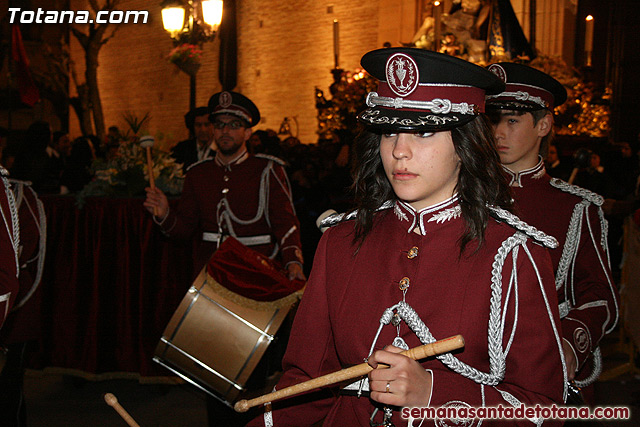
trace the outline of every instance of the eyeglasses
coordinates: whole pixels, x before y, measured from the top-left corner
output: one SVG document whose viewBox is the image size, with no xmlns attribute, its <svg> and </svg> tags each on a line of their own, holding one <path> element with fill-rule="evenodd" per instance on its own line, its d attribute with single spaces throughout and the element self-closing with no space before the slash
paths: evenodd
<svg viewBox="0 0 640 427">
<path fill-rule="evenodd" d="M 215 129 L 221 130 L 227 127 L 232 130 L 236 130 L 245 127 L 241 120 L 233 120 L 228 122 L 217 121 L 213 122 L 213 125 Z"/>
</svg>

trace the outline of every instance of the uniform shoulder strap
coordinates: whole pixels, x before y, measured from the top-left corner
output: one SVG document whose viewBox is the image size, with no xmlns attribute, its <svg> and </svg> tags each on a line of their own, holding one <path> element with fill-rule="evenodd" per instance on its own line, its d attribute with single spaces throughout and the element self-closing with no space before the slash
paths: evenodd
<svg viewBox="0 0 640 427">
<path fill-rule="evenodd" d="M 337 213 L 335 210 L 331 209 L 322 213 L 317 219 L 316 224 L 322 232 L 326 231 L 327 229 L 340 223 L 344 221 L 351 220 L 357 217 L 358 211 L 355 209 L 346 213 Z M 389 200 L 384 203 L 378 208 L 377 208 L 375 212 L 390 208 L 394 205 L 393 201 Z"/>
<path fill-rule="evenodd" d="M 329 228 L 338 224 L 343 221 L 353 219 L 357 214 L 357 210 L 347 213 L 338 213 L 334 209 L 329 209 L 321 214 L 316 221 L 317 227 L 323 232 Z"/>
<path fill-rule="evenodd" d="M 557 178 L 552 178 L 549 183 L 554 187 L 564 192 L 575 195 L 597 206 L 602 206 L 604 199 L 603 197 L 596 193 L 578 186 L 570 184 L 564 181 Z"/>
<path fill-rule="evenodd" d="M 275 156 L 267 154 L 259 153 L 258 154 L 254 154 L 254 157 L 262 158 L 270 160 L 282 166 L 286 166 L 286 162 L 283 160 Z"/>
<path fill-rule="evenodd" d="M 194 167 L 206 162 L 213 161 L 214 159 L 214 157 L 210 157 L 203 159 L 196 162 L 187 167 L 186 172 L 187 172 L 193 168 Z"/>
<path fill-rule="evenodd" d="M 558 242 L 554 237 L 550 236 L 534 227 L 521 220 L 520 218 L 504 209 L 497 207 L 489 207 L 491 216 L 500 222 L 504 222 L 546 247 L 553 249 L 558 248 Z"/>
</svg>

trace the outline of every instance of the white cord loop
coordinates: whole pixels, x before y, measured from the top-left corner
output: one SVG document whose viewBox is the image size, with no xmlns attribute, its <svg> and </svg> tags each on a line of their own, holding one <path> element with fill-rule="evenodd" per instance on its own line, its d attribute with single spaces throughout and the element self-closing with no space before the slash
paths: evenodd
<svg viewBox="0 0 640 427">
<path fill-rule="evenodd" d="M 397 97 L 396 98 L 379 96 L 377 92 L 369 92 L 366 99 L 366 105 L 370 107 L 380 106 L 397 109 L 413 109 L 428 110 L 436 114 L 443 114 L 456 113 L 472 115 L 477 114 L 478 109 L 474 104 L 462 103 L 454 103 L 447 99 L 436 98 L 430 101 L 418 101 Z"/>
</svg>

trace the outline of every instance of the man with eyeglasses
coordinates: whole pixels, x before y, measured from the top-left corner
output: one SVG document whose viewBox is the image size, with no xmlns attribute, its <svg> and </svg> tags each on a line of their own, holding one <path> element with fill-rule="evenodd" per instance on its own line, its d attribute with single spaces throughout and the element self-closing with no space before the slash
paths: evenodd
<svg viewBox="0 0 640 427">
<path fill-rule="evenodd" d="M 184 239 L 196 238 L 198 242 L 194 256 L 195 273 L 200 271 L 227 236 L 232 236 L 246 246 L 282 263 L 291 279 L 305 280 L 303 272 L 299 222 L 295 214 L 289 181 L 281 160 L 271 156 L 249 154 L 245 144 L 253 132 L 251 128 L 260 121 L 260 112 L 252 101 L 240 93 L 224 91 L 213 95 L 208 102 L 209 119 L 213 126 L 214 141 L 218 149 L 214 157 L 204 159 L 190 166 L 187 171 L 182 194 L 176 209 L 170 209 L 167 197 L 158 189 L 147 188 L 147 197 L 143 205 L 149 212 L 154 213 L 153 219 L 168 237 Z M 248 420 L 247 414 L 238 414 L 211 396 L 207 396 L 207 409 L 210 426 L 244 426 Z M 268 376 L 278 370 L 281 356 L 287 341 L 287 328 L 283 327 L 278 332 L 279 338 L 263 357 L 266 362 L 257 367 L 252 377 Z M 254 379 L 259 383 L 264 380 Z"/>
<path fill-rule="evenodd" d="M 167 197 L 158 189 L 147 188 L 147 197 L 143 205 L 151 213 L 156 209 L 154 220 L 169 237 L 187 239 L 197 235 L 199 241 L 194 260 L 195 271 L 199 272 L 226 236 L 234 236 L 243 244 L 273 259 L 279 259 L 288 272 L 289 279 L 304 279 L 299 224 L 293 205 L 290 186 L 282 161 L 274 157 L 263 155 L 249 155 L 245 143 L 252 134 L 251 128 L 260 121 L 260 112 L 252 101 L 240 93 L 225 91 L 213 95 L 209 101 L 209 119 L 213 125 L 214 140 L 218 148 L 215 157 L 205 159 L 192 165 L 187 172 L 182 194 L 177 209 L 170 209 Z"/>
</svg>

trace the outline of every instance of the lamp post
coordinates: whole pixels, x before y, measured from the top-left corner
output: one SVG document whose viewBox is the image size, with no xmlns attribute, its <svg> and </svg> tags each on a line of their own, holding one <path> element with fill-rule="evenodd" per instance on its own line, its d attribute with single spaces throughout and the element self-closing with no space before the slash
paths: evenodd
<svg viewBox="0 0 640 427">
<path fill-rule="evenodd" d="M 190 44 L 201 48 L 203 44 L 214 40 L 222 18 L 223 0 L 164 0 L 162 4 L 162 19 L 164 28 L 170 35 L 175 46 Z M 190 93 L 189 110 L 195 109 L 196 90 L 196 75 L 200 64 L 191 64 L 191 67 L 181 67 L 182 70 L 190 76 Z"/>
</svg>

